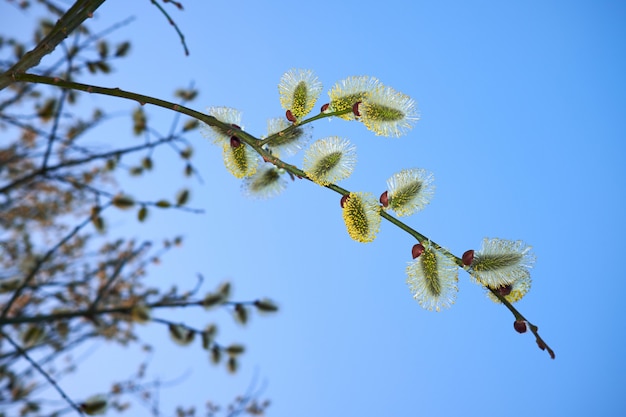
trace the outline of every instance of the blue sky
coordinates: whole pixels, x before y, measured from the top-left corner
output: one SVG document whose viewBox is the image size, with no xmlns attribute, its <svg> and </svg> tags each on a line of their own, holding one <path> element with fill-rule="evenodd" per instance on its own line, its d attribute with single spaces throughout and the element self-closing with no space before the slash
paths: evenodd
<svg viewBox="0 0 626 417">
<path fill-rule="evenodd" d="M 154 213 L 147 225 L 136 225 L 132 216 L 117 218 L 111 229 L 147 238 L 181 233 L 187 239 L 184 248 L 167 256 L 150 278 L 161 285 L 191 288 L 199 271 L 206 277 L 207 291 L 225 279 L 232 280 L 237 300 L 268 296 L 280 303 L 281 313 L 271 317 L 254 317 L 247 328 L 231 325 L 227 312 L 194 312 L 179 316 L 200 327 L 213 319 L 223 324 L 219 338 L 226 343 L 237 341 L 247 345 L 240 373 L 234 377 L 211 365 L 199 347 L 182 349 L 170 343 L 161 328 L 151 325 L 143 331 L 158 347 L 150 366 L 151 374 L 167 381 L 185 375 L 184 381 L 160 392 L 164 411 L 181 402 L 226 401 L 245 390 L 255 376 L 267 385 L 262 395 L 273 400 L 268 415 L 453 416 L 626 415 L 623 387 L 626 381 L 622 313 L 625 193 L 626 37 L 626 5 L 616 1 L 481 1 L 391 2 L 184 2 L 185 12 L 167 8 L 185 35 L 192 55 L 186 58 L 175 32 L 149 2 L 106 2 L 91 22 L 102 29 L 131 15 L 136 21 L 112 34 L 114 39 L 133 41 L 132 54 L 98 83 L 171 100 L 174 89 L 194 84 L 202 92 L 191 107 L 201 110 L 221 104 L 242 110 L 245 129 L 258 137 L 266 132 L 266 119 L 283 115 L 276 88 L 282 74 L 292 68 L 313 69 L 325 86 L 320 105 L 335 82 L 352 75 L 371 75 L 417 100 L 422 119 L 402 138 L 377 138 L 358 123 L 322 120 L 314 126 L 314 139 L 336 134 L 356 144 L 359 159 L 354 174 L 340 185 L 351 190 L 381 193 L 389 176 L 403 168 L 420 167 L 434 172 L 437 190 L 429 207 L 406 220 L 408 224 L 458 255 L 489 237 L 527 241 L 537 256 L 531 292 L 517 305 L 557 353 L 554 361 L 537 348 L 531 335 L 519 335 L 512 329 L 513 317 L 504 307 L 492 303 L 462 272 L 457 303 L 441 314 L 423 310 L 407 290 L 404 270 L 411 257 L 412 238 L 384 221 L 377 240 L 366 245 L 353 242 L 345 232 L 337 194 L 305 181 L 293 182 L 282 196 L 264 202 L 242 196 L 239 182 L 222 167 L 221 151 L 196 132 L 191 137 L 203 182 L 181 179 L 182 165 L 167 152 L 156 153 L 156 176 L 122 185 L 145 200 L 173 195 L 183 184 L 193 188 L 191 206 L 204 209 L 206 214 Z M 103 345 L 92 351 L 77 375 L 63 382 L 78 397 L 107 389 L 109 377 L 127 374 L 136 352 Z M 82 99 L 118 112 L 135 108 L 134 104 L 91 95 Z M 172 114 L 148 108 L 152 123 L 167 132 Z M 119 124 L 94 142 L 133 141 L 131 135 L 120 137 Z M 19 13 L 4 3 L 2 9 L 17 27 Z M 301 166 L 301 154 L 288 161 Z"/>
</svg>

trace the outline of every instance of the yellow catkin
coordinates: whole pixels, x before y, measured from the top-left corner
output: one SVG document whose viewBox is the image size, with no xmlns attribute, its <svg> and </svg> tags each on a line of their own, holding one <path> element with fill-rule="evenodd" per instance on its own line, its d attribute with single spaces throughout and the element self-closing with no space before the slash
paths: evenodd
<svg viewBox="0 0 626 417">
<path fill-rule="evenodd" d="M 374 240 L 379 229 L 380 223 L 380 208 L 373 196 L 367 193 L 350 193 L 349 198 L 345 201 L 343 209 L 343 218 L 348 232 L 351 238 L 359 242 L 366 243 Z"/>
</svg>

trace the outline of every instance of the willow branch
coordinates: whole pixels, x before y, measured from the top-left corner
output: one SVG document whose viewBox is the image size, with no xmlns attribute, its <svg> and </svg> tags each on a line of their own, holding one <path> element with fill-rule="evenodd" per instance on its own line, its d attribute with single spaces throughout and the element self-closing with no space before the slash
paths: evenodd
<svg viewBox="0 0 626 417">
<path fill-rule="evenodd" d="M 57 22 L 49 34 L 40 41 L 35 48 L 27 53 L 7 71 L 0 76 L 0 90 L 2 90 L 14 82 L 17 74 L 23 73 L 29 69 L 38 65 L 43 57 L 51 52 L 87 19 L 91 17 L 97 8 L 103 4 L 105 0 L 78 0 L 74 4 Z"/>
<path fill-rule="evenodd" d="M 16 76 L 16 80 L 20 81 L 40 83 L 66 88 L 74 89 L 87 92 L 124 98 L 136 101 L 143 105 L 149 104 L 182 113 L 201 121 L 210 126 L 218 127 L 226 132 L 230 132 L 255 150 L 264 160 L 297 176 L 312 181 L 304 171 L 297 167 L 286 163 L 265 150 L 262 145 L 268 140 L 263 141 L 234 126 L 220 121 L 214 117 L 201 113 L 180 105 L 151 97 L 122 90 L 118 88 L 106 88 L 62 80 L 58 78 L 45 77 L 32 74 L 20 74 Z M 441 246 L 394 217 L 381 210 L 380 216 L 416 238 L 420 243 L 427 242 L 452 260 L 460 267 L 467 271 L 467 267 L 463 265 L 462 260 Z M 536 337 L 538 345 L 542 350 L 547 349 L 550 356 L 554 359 L 554 353 L 538 335 L 538 328 L 531 324 L 531 330 Z M 506 300 L 500 296 L 502 303 L 516 318 L 523 316 Z M 334 184 L 324 186 L 342 195 L 346 195 L 351 192 Z M 327 116 L 325 113 L 306 120 L 307 123 Z M 286 129 L 294 129 L 294 125 Z"/>
</svg>

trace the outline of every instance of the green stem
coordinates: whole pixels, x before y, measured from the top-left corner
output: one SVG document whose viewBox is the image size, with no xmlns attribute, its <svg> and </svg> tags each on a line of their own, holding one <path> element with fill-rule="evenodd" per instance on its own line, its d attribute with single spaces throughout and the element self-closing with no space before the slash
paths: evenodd
<svg viewBox="0 0 626 417">
<path fill-rule="evenodd" d="M 184 49 L 185 55 L 188 56 L 189 52 L 188 48 L 186 44 L 185 37 L 181 31 L 180 30 L 178 26 L 170 16 L 161 5 L 154 0 L 151 0 L 151 3 L 157 7 L 160 11 L 167 19 L 169 24 L 173 26 L 178 34 Z"/>
<path fill-rule="evenodd" d="M 315 121 L 325 118 L 347 114 L 352 112 L 352 109 L 346 109 L 346 110 L 334 112 L 327 112 L 329 113 L 322 112 L 312 117 L 299 122 L 292 125 L 288 127 L 280 132 L 275 133 L 260 141 L 260 146 L 263 146 L 269 143 L 281 136 L 290 133 L 294 130 L 302 126 Z"/>
</svg>

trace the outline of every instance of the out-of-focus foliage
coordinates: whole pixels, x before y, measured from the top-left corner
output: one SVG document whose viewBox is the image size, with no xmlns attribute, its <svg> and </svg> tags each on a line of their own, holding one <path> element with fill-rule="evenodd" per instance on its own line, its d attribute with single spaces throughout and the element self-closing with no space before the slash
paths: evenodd
<svg viewBox="0 0 626 417">
<path fill-rule="evenodd" d="M 67 356 L 88 341 L 103 340 L 123 345 L 138 344 L 147 352 L 153 349 L 149 340 L 141 340 L 136 331 L 138 325 L 160 326 L 177 343 L 207 350 L 207 360 L 220 364 L 233 373 L 245 349 L 242 344 L 222 345 L 217 338 L 217 325 L 211 322 L 201 329 L 152 317 L 156 310 L 162 318 L 171 310 L 183 307 L 203 309 L 209 306 L 230 309 L 238 321 L 243 322 L 254 311 L 275 311 L 273 302 L 264 298 L 243 302 L 232 301 L 223 284 L 208 295 L 199 295 L 203 278 L 187 277 L 189 292 L 147 285 L 146 277 L 159 271 L 153 267 L 167 252 L 183 244 L 180 237 L 166 237 L 162 244 L 112 234 L 106 229 L 110 216 L 127 215 L 130 221 L 150 222 L 150 211 L 168 209 L 171 216 L 192 215 L 196 210 L 187 207 L 191 197 L 188 185 L 181 184 L 195 173 L 192 148 L 185 135 L 198 127 L 195 121 L 175 121 L 168 134 L 161 134 L 150 123 L 150 116 L 141 106 L 129 113 L 123 122 L 132 126 L 125 134 L 129 140 L 103 147 L 99 132 L 104 124 L 117 122 L 106 109 L 91 108 L 78 92 L 22 83 L 14 83 L 0 91 L 0 290 L 0 416 L 49 416 L 70 413 L 92 415 L 125 411 L 141 395 L 148 397 L 155 384 L 146 380 L 144 363 L 137 363 L 138 372 L 134 378 L 111 382 L 110 391 L 85 399 L 76 399 L 57 382 L 78 366 Z M 131 42 L 112 43 L 81 24 L 50 56 L 45 67 L 40 65 L 29 70 L 34 73 L 68 79 L 105 76 L 114 69 L 118 61 L 132 52 Z M 0 73 L 5 73 L 56 28 L 55 24 L 71 6 L 45 1 L 37 3 L 8 1 L 3 7 L 20 7 L 35 15 L 45 11 L 49 16 L 35 24 L 28 39 L 22 34 L 0 33 Z M 145 200 L 141 196 L 123 193 L 122 184 L 131 176 L 149 175 L 157 169 L 152 156 L 157 147 L 171 152 L 173 167 L 178 160 L 181 185 L 178 193 Z M 216 415 L 236 410 L 253 415 L 261 415 L 269 403 L 259 401 L 253 396 L 242 396 L 224 409 L 208 402 L 206 413 Z M 177 89 L 175 95 L 183 102 L 194 99 L 198 92 L 192 89 Z M 52 402 L 40 393 L 52 385 L 58 395 Z M 175 412 L 179 415 L 192 415 L 194 408 L 181 405 Z M 80 7 L 86 1 L 78 1 L 73 7 Z"/>
</svg>

